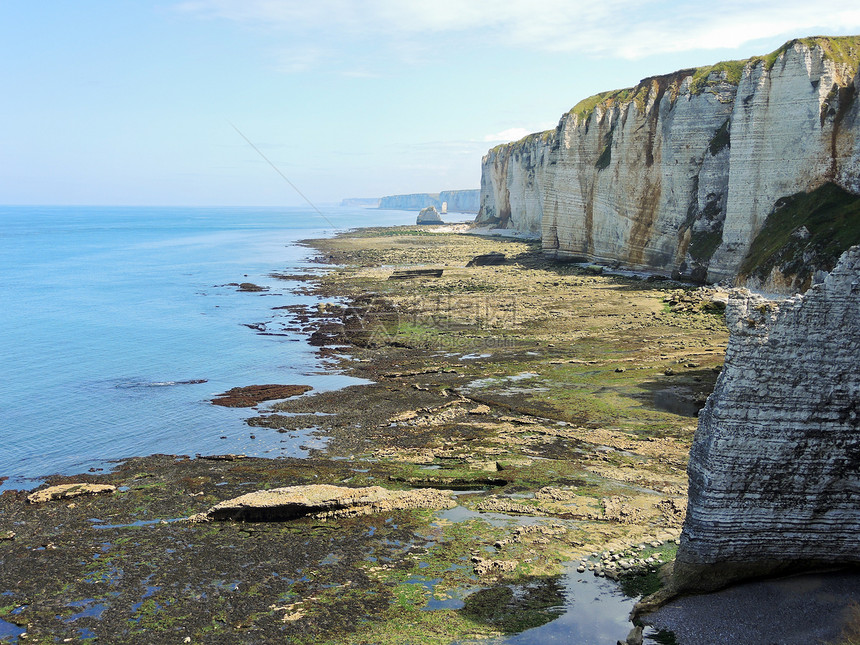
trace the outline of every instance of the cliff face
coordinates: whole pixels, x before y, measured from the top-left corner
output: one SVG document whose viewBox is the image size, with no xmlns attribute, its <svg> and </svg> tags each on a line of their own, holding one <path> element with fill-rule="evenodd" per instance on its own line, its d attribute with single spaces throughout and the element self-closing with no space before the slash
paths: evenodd
<svg viewBox="0 0 860 645">
<path fill-rule="evenodd" d="M 829 186 L 843 192 L 857 215 L 850 240 L 838 252 L 860 240 L 860 100 L 855 100 L 860 54 L 860 37 L 822 38 L 795 40 L 767 57 L 726 63 L 643 80 L 635 88 L 602 94 L 581 102 L 561 118 L 558 128 L 492 149 L 483 160 L 479 222 L 541 234 L 545 251 L 559 258 L 619 262 L 632 267 L 711 281 L 737 277 L 768 217 L 778 220 L 786 198 Z M 812 276 L 791 273 L 795 256 L 777 261 L 771 256 L 781 249 L 767 249 L 772 275 L 756 276 L 757 284 L 787 290 L 808 286 Z M 839 253 L 820 254 L 821 269 L 830 270 Z M 740 279 L 745 282 L 757 268 L 755 264 Z M 809 246 L 822 242 L 813 230 Z"/>
<path fill-rule="evenodd" d="M 441 204 L 439 200 L 439 193 L 432 194 L 426 193 L 418 193 L 416 194 L 410 194 L 385 196 L 380 199 L 379 206 L 380 209 L 402 210 L 420 210 L 429 206 L 439 207 Z"/>
<path fill-rule="evenodd" d="M 480 190 L 449 190 L 438 193 L 423 193 L 387 196 L 381 198 L 379 202 L 379 208 L 384 209 L 407 210 L 419 210 L 432 206 L 440 210 L 443 203 L 447 203 L 448 212 L 457 212 L 477 213 L 480 201 Z"/>
<path fill-rule="evenodd" d="M 448 211 L 452 212 L 477 213 L 480 205 L 480 190 L 476 189 L 470 190 L 451 190 L 440 193 L 439 200 L 443 203 L 447 203 Z"/>
<path fill-rule="evenodd" d="M 856 369 L 860 348 L 860 246 L 846 251 L 831 275 L 805 293 L 776 304 L 742 290 L 733 290 L 726 313 L 731 335 L 723 371 L 700 416 L 689 461 L 689 503 L 675 567 L 675 577 L 679 590 L 709 590 L 740 578 L 792 569 L 860 562 L 860 504 L 860 370 Z"/>
</svg>

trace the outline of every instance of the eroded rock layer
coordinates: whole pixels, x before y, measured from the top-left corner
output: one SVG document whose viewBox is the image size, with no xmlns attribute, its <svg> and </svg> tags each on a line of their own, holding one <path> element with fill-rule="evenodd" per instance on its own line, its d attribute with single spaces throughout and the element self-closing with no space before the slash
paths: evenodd
<svg viewBox="0 0 860 645">
<path fill-rule="evenodd" d="M 581 102 L 562 117 L 556 129 L 494 148 L 484 157 L 479 222 L 541 234 L 545 251 L 559 258 L 619 262 L 632 267 L 712 282 L 730 278 L 776 290 L 791 292 L 810 286 L 814 271 L 797 271 L 815 259 L 818 269 L 829 271 L 842 251 L 860 240 L 860 100 L 856 99 L 860 37 L 816 38 L 793 40 L 772 54 L 745 61 L 734 61 L 643 80 L 634 88 L 601 94 Z M 828 185 L 842 192 L 832 199 L 853 204 L 851 231 L 843 231 L 839 250 L 825 248 L 834 235 L 817 235 L 817 223 L 793 220 L 785 198 L 807 193 Z M 779 249 L 766 246 L 750 259 L 750 249 L 769 218 L 786 221 L 785 239 L 805 242 L 788 257 L 774 255 Z M 760 265 L 769 262 L 767 275 L 752 275 Z"/>
<path fill-rule="evenodd" d="M 731 335 L 723 371 L 700 416 L 689 461 L 689 503 L 674 571 L 679 589 L 708 590 L 736 579 L 794 569 L 860 562 L 860 369 L 860 247 L 855 246 L 845 253 L 832 273 L 808 292 L 777 303 L 740 289 L 733 290 L 726 312 Z"/>
</svg>

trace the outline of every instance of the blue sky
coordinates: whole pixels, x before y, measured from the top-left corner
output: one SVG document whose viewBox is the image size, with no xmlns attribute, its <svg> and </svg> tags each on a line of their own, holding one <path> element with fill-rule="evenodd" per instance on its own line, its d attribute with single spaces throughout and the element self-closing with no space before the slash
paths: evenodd
<svg viewBox="0 0 860 645">
<path fill-rule="evenodd" d="M 583 98 L 599 91 L 630 86 L 647 76 L 771 51 L 793 36 L 860 34 L 860 6 L 844 0 L 710 3 L 650 0 L 513 0 L 479 1 L 341 0 L 0 0 L 0 204 L 271 205 L 300 205 L 304 202 L 232 128 L 233 123 L 316 204 L 334 203 L 343 198 L 479 187 L 481 156 L 496 143 L 555 126 L 561 114 Z"/>
</svg>

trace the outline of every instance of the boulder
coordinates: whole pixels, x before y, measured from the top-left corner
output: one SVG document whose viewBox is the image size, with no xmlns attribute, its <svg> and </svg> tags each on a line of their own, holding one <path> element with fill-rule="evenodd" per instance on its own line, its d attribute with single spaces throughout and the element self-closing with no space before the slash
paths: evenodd
<svg viewBox="0 0 860 645">
<path fill-rule="evenodd" d="M 31 494 L 27 497 L 27 501 L 31 504 L 41 503 L 55 500 L 68 499 L 83 495 L 90 495 L 110 493 L 116 490 L 116 486 L 103 484 L 82 483 L 74 483 L 58 485 L 39 490 Z"/>
<path fill-rule="evenodd" d="M 452 491 L 429 489 L 421 489 L 405 491 L 393 491 L 378 486 L 361 488 L 353 488 L 319 484 L 288 487 L 253 492 L 220 503 L 203 513 L 190 517 L 190 521 L 234 520 L 243 521 L 286 521 L 308 516 L 320 519 L 354 516 L 419 508 L 436 509 L 453 508 L 456 504 L 452 497 Z"/>
</svg>

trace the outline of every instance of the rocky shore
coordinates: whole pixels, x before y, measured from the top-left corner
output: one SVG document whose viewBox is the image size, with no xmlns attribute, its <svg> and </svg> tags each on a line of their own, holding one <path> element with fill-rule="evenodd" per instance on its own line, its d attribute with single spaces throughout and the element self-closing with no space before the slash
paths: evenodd
<svg viewBox="0 0 860 645">
<path fill-rule="evenodd" d="M 272 309 L 305 331 L 320 353 L 339 368 L 371 382 L 334 392 L 309 392 L 273 403 L 251 400 L 250 432 L 282 433 L 285 443 L 316 437 L 308 459 L 253 459 L 211 451 L 209 456 L 154 456 L 124 461 L 112 473 L 50 478 L 49 485 L 88 483 L 116 489 L 28 504 L 29 491 L 6 491 L 0 499 L 0 640 L 38 642 L 99 640 L 114 643 L 257 643 L 277 639 L 293 643 L 444 643 L 502 637 L 553 621 L 564 601 L 557 578 L 571 560 L 586 575 L 615 576 L 635 596 L 656 590 L 659 563 L 673 558 L 686 506 L 686 465 L 696 418 L 721 369 L 727 334 L 722 318 L 722 294 L 675 283 L 607 275 L 546 260 L 537 242 L 458 235 L 446 228 L 363 229 L 328 240 L 309 241 L 323 268 L 302 287 L 328 302 L 311 308 Z M 292 510 L 297 486 L 309 505 L 341 510 L 239 514 L 240 521 L 217 518 L 215 509 L 251 493 L 287 489 Z M 362 501 L 355 512 L 341 509 L 344 497 Z M 389 281 L 394 270 L 413 270 L 414 277 Z M 425 502 L 402 502 L 420 488 Z M 186 521 L 210 513 L 219 521 Z M 469 261 L 492 254 L 493 263 Z"/>
</svg>

